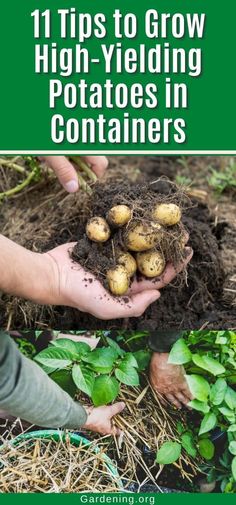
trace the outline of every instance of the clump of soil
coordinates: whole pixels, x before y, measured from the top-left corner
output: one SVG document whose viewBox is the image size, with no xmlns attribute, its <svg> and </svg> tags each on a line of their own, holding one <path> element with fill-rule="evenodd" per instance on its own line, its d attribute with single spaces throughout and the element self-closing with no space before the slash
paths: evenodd
<svg viewBox="0 0 236 505">
<path fill-rule="evenodd" d="M 183 223 L 190 236 L 188 245 L 192 247 L 194 254 L 188 267 L 187 286 L 177 279 L 170 285 L 161 290 L 161 296 L 159 300 L 150 306 L 140 318 L 132 318 L 127 321 L 120 320 L 106 321 L 100 321 L 90 316 L 79 313 L 72 309 L 64 309 L 56 319 L 59 329 L 62 324 L 64 329 L 81 327 L 81 322 L 84 327 L 95 328 L 126 328 L 151 330 L 167 328 L 195 329 L 204 326 L 212 328 L 229 328 L 235 326 L 236 318 L 236 311 L 232 306 L 228 306 L 223 301 L 223 291 L 225 276 L 217 238 L 214 234 L 211 214 L 206 204 L 193 199 L 190 205 L 186 205 L 183 209 Z M 174 188 L 167 180 L 159 179 L 157 183 L 152 185 L 152 190 L 166 197 Z M 101 194 L 94 208 L 97 212 L 101 211 L 104 204 L 100 202 L 105 196 Z M 104 263 L 101 267 L 107 267 L 109 254 L 105 254 L 103 259 Z M 98 259 L 96 247 L 96 254 L 91 251 L 92 259 L 92 265 Z M 84 228 L 79 226 L 76 232 L 81 238 Z M 154 180 L 154 174 L 160 176 L 153 171 L 151 180 Z M 69 324 L 64 322 L 69 317 Z"/>
<path fill-rule="evenodd" d="M 152 221 L 151 214 L 154 206 L 162 203 L 169 204 L 169 203 L 177 205 L 182 210 L 190 206 L 190 201 L 185 194 L 169 181 L 161 178 L 159 182 L 161 190 L 164 186 L 167 191 L 156 191 L 152 184 L 135 184 L 128 180 L 120 182 L 112 182 L 96 183 L 93 189 L 93 193 L 90 202 L 90 217 L 99 216 L 105 219 L 110 209 L 118 205 L 126 205 L 132 212 L 132 218 L 124 227 L 117 227 L 111 226 L 111 235 L 110 239 L 103 243 L 94 242 L 89 239 L 86 234 L 86 223 L 80 222 L 77 232 L 78 241 L 72 252 L 71 256 L 73 260 L 79 263 L 87 270 L 94 274 L 107 289 L 106 272 L 110 269 L 115 267 L 117 263 L 117 251 L 130 252 L 125 242 L 125 238 L 133 227 L 138 223 L 146 225 L 148 227 Z M 156 247 L 156 250 L 160 251 L 166 262 L 170 261 L 176 266 L 183 260 L 186 254 L 183 245 L 186 235 L 186 231 L 181 221 L 173 226 L 162 226 L 163 233 L 163 237 Z"/>
</svg>

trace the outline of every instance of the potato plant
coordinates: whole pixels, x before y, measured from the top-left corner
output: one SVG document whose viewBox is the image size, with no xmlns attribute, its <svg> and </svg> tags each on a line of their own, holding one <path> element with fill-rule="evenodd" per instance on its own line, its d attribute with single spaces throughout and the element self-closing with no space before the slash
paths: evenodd
<svg viewBox="0 0 236 505">
<path fill-rule="evenodd" d="M 180 436 L 178 441 L 164 443 L 157 454 L 157 464 L 170 464 L 177 460 L 183 447 L 193 458 L 198 452 L 208 463 L 204 470 L 208 469 L 208 481 L 220 481 L 222 492 L 236 492 L 236 393 L 235 389 L 236 379 L 236 333 L 229 331 L 193 331 L 175 343 L 169 355 L 169 363 L 184 366 L 186 373 L 186 380 L 194 399 L 188 405 L 200 415 L 200 427 L 196 428 L 192 425 L 189 431 L 184 431 L 179 422 L 178 430 Z M 214 460 L 215 447 L 211 438 L 212 432 L 216 428 L 225 433 L 227 440 L 224 452 L 219 461 Z"/>
<path fill-rule="evenodd" d="M 132 353 L 126 352 L 115 342 L 106 336 L 106 346 L 97 348 L 92 351 L 88 344 L 83 342 L 75 342 L 69 339 L 65 339 L 61 338 L 51 342 L 49 347 L 40 352 L 34 359 L 45 371 L 48 375 L 73 397 L 79 392 L 84 394 L 89 397 L 95 406 L 104 405 L 112 402 L 117 398 L 120 388 L 120 384 L 125 384 L 129 386 L 139 386 L 139 374 L 147 365 L 149 361 L 149 352 L 145 351 Z"/>
</svg>

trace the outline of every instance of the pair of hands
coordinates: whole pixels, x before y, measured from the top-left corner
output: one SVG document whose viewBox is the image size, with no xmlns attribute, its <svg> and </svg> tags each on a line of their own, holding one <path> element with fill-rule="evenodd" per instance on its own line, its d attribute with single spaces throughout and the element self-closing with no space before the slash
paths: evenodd
<svg viewBox="0 0 236 505">
<path fill-rule="evenodd" d="M 161 277 L 150 280 L 134 281 L 131 286 L 129 291 L 125 297 L 114 297 L 109 294 L 95 277 L 89 274 L 90 283 L 88 280 L 88 275 L 83 268 L 71 261 L 69 253 L 75 244 L 71 243 L 62 245 L 54 249 L 43 255 L 44 260 L 48 263 L 48 270 L 50 273 L 50 277 L 48 285 L 51 286 L 49 296 L 44 303 L 51 303 L 55 305 L 60 305 L 69 306 L 91 314 L 96 317 L 105 320 L 120 318 L 138 317 L 142 315 L 149 305 L 157 300 L 160 296 L 160 289 L 169 284 L 182 269 L 186 267 L 192 256 L 192 250 L 187 248 L 185 261 L 175 268 L 169 263 Z M 70 192 L 78 191 L 79 187 L 75 169 L 68 159 L 63 156 L 49 156 L 43 158 L 48 165 L 53 169 L 59 180 L 65 189 Z M 102 176 L 107 168 L 108 162 L 106 158 L 102 156 L 89 156 L 84 158 L 98 177 Z M 188 237 L 185 238 L 187 243 Z"/>
<path fill-rule="evenodd" d="M 150 381 L 155 391 L 160 395 L 162 403 L 166 403 L 166 401 L 173 404 L 178 408 L 182 408 L 182 405 L 187 406 L 188 402 L 192 399 L 189 389 L 184 376 L 184 368 L 181 366 L 168 364 L 169 353 L 153 353 L 151 360 L 149 372 Z M 125 407 L 125 402 L 117 402 L 111 406 L 91 407 L 85 408 L 88 416 L 85 425 L 82 427 L 88 430 L 100 433 L 102 435 L 110 435 L 117 436 L 120 434 L 120 430 L 116 427 L 113 421 L 113 417 L 121 413 Z M 60 338 L 71 338 L 76 341 L 86 342 L 92 349 L 95 349 L 100 339 L 88 337 L 67 335 L 62 334 L 57 337 Z"/>
<path fill-rule="evenodd" d="M 150 381 L 154 390 L 160 395 L 163 404 L 170 403 L 179 409 L 183 406 L 187 406 L 192 397 L 184 376 L 184 368 L 181 366 L 168 364 L 168 353 L 154 353 L 151 360 L 150 369 Z M 97 432 L 103 435 L 109 435 L 118 436 L 121 432 L 113 423 L 112 417 L 124 411 L 125 403 L 121 402 L 118 402 L 110 406 L 104 406 L 96 408 L 91 408 L 87 409 L 88 418 L 85 424 L 83 427 L 88 430 Z"/>
<path fill-rule="evenodd" d="M 160 289 L 169 284 L 182 269 L 186 267 L 192 256 L 192 248 L 186 248 L 187 255 L 184 263 L 175 268 L 169 263 L 162 276 L 151 281 L 144 279 L 140 282 L 134 281 L 125 299 L 112 297 L 108 293 L 94 276 L 89 290 L 86 278 L 86 273 L 82 267 L 73 264 L 70 258 L 69 253 L 74 244 L 64 244 L 43 255 L 51 264 L 54 280 L 51 285 L 54 292 L 52 296 L 55 304 L 70 306 L 89 313 L 102 319 L 111 319 L 115 318 L 138 317 L 143 314 L 147 307 L 160 297 Z M 154 353 L 151 360 L 150 369 L 150 380 L 153 387 L 165 400 L 180 408 L 191 400 L 191 395 L 184 377 L 184 367 L 168 364 L 168 354 L 162 353 Z M 86 423 L 84 427 L 102 434 L 109 434 L 118 435 L 119 431 L 112 423 L 112 417 L 123 411 L 125 405 L 122 401 L 110 406 L 103 406 L 98 408 L 90 409 Z M 49 156 L 44 158 L 46 162 L 53 170 L 66 191 L 73 193 L 79 190 L 78 180 L 75 168 L 65 156 Z M 99 178 L 103 175 L 108 165 L 107 159 L 102 156 L 89 156 L 83 158 Z"/>
</svg>

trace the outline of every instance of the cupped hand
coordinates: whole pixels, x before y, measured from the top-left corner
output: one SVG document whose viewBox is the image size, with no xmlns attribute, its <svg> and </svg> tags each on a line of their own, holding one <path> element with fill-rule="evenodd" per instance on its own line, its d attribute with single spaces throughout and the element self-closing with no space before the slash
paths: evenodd
<svg viewBox="0 0 236 505">
<path fill-rule="evenodd" d="M 86 422 L 82 427 L 88 430 L 98 433 L 102 435 L 111 435 L 116 436 L 120 434 L 120 430 L 112 423 L 112 418 L 123 411 L 125 407 L 125 402 L 118 402 L 109 406 L 93 407 L 86 409 L 88 416 Z"/>
<path fill-rule="evenodd" d="M 79 184 L 77 175 L 76 170 L 74 166 L 67 157 L 63 156 L 46 156 L 40 158 L 45 161 L 52 170 L 53 170 L 61 184 L 67 192 L 72 193 L 76 192 L 79 188 Z M 97 177 L 101 177 L 104 173 L 108 165 L 108 161 L 106 157 L 102 156 L 84 156 L 86 157 L 81 157 L 90 167 Z"/>
<path fill-rule="evenodd" d="M 51 288 L 50 299 L 50 303 L 54 305 L 62 305 L 76 308 L 83 312 L 86 312 L 100 319 L 106 320 L 118 318 L 138 317 L 143 313 L 148 306 L 160 297 L 159 291 L 155 289 L 147 289 L 135 294 L 119 297 L 115 297 L 110 294 L 95 277 L 94 275 L 87 271 L 78 264 L 72 261 L 70 257 L 70 252 L 76 243 L 70 243 L 59 246 L 49 252 L 44 254 L 45 259 L 51 260 L 51 270 L 53 273 L 53 278 L 50 283 Z"/>
<path fill-rule="evenodd" d="M 120 297 L 114 297 L 106 290 L 95 276 L 89 272 L 84 270 L 82 266 L 72 261 L 69 254 L 76 243 L 70 243 L 59 246 L 43 255 L 47 261 L 51 262 L 51 269 L 53 277 L 50 283 L 51 288 L 50 299 L 50 303 L 54 305 L 62 305 L 76 308 L 83 312 L 86 312 L 100 319 L 107 320 L 121 318 L 137 317 L 141 316 L 150 304 L 157 300 L 160 296 L 160 289 L 173 279 L 179 271 L 183 269 L 190 260 L 192 256 L 192 250 L 181 265 L 176 269 L 170 264 L 166 267 L 165 271 L 157 281 L 153 280 L 145 280 L 140 282 L 134 281 L 127 295 Z"/>
<path fill-rule="evenodd" d="M 162 396 L 162 400 L 165 404 L 165 400 L 166 400 L 178 408 L 189 405 L 188 402 L 193 399 L 184 376 L 185 372 L 183 366 L 170 364 L 168 362 L 169 353 L 153 353 L 150 364 L 150 368 L 149 371 L 151 384 L 154 390 Z"/>
</svg>

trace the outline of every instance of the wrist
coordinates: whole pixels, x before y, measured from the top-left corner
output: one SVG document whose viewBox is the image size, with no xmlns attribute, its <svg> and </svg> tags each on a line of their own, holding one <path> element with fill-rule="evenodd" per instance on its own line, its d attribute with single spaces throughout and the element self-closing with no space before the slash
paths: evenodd
<svg viewBox="0 0 236 505">
<path fill-rule="evenodd" d="M 163 368 L 166 367 L 167 362 L 168 364 L 169 353 L 158 352 L 154 352 L 152 355 L 151 359 L 151 363 L 155 362 L 160 368 L 163 367 Z"/>
<path fill-rule="evenodd" d="M 59 274 L 57 266 L 54 260 L 49 255 L 36 253 L 26 249 L 5 237 L 0 234 L 0 270 L 1 274 L 0 279 L 0 289 L 4 292 L 42 304 L 46 303 L 51 304 L 56 304 L 59 297 Z"/>
<path fill-rule="evenodd" d="M 59 304 L 59 274 L 57 266 L 53 259 L 46 253 L 42 254 L 38 253 L 31 253 L 31 270 L 32 274 L 28 280 L 27 278 L 27 285 L 26 285 L 24 297 L 33 301 L 36 303 L 48 305 L 55 305 Z"/>
<path fill-rule="evenodd" d="M 94 409 L 94 407 L 90 406 L 91 407 L 83 406 L 84 412 L 85 410 L 86 418 L 86 419 L 84 423 L 81 427 L 84 428 L 86 428 L 90 426 L 90 416 L 91 414 Z"/>
</svg>

